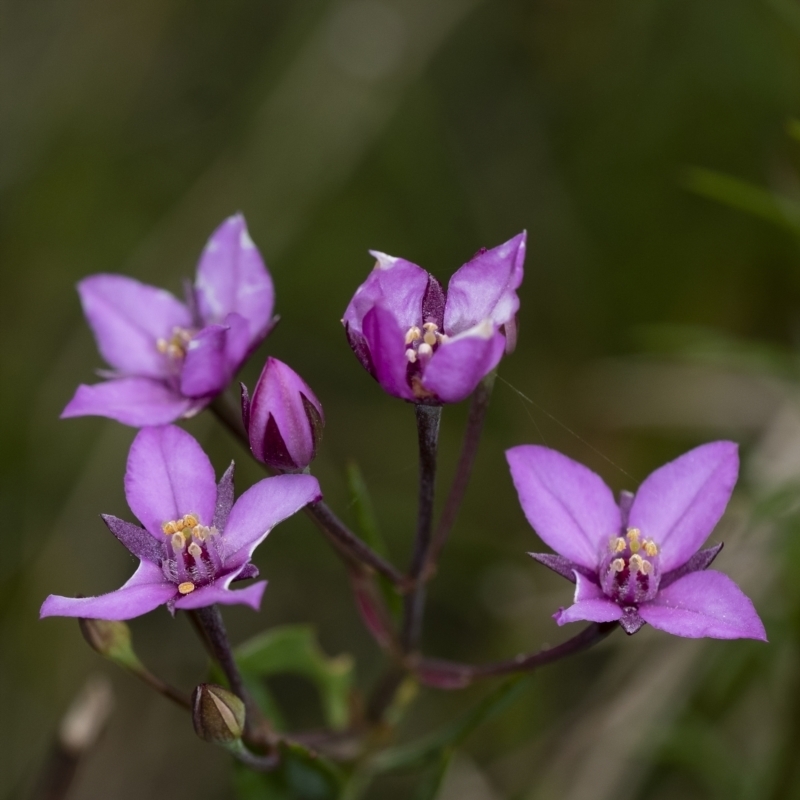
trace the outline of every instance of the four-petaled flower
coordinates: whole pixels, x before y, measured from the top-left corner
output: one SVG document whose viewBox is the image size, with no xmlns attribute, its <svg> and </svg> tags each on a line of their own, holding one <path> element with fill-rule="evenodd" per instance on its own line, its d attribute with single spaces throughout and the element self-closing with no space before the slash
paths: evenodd
<svg viewBox="0 0 800 800">
<path fill-rule="evenodd" d="M 77 285 L 83 308 L 101 353 L 113 370 L 103 374 L 108 380 L 91 386 L 81 385 L 64 410 L 61 418 L 89 415 L 105 416 L 136 427 L 165 424 L 197 413 L 228 385 L 235 373 L 273 326 L 274 290 L 272 280 L 257 249 L 248 234 L 243 215 L 229 217 L 211 236 L 199 260 L 196 280 L 185 305 L 168 292 L 122 275 L 98 274 L 84 279 Z"/>
<path fill-rule="evenodd" d="M 259 570 L 249 562 L 255 548 L 278 523 L 322 496 L 316 479 L 308 475 L 282 475 L 261 480 L 234 501 L 233 465 L 227 470 L 217 486 L 213 466 L 193 436 L 174 426 L 143 428 L 131 445 L 125 478 L 125 492 L 129 506 L 144 528 L 106 514 L 102 517 L 111 531 L 140 561 L 137 571 L 120 589 L 98 597 L 72 598 L 50 595 L 42 605 L 40 616 L 61 616 L 121 620 L 137 617 L 165 603 L 172 613 L 176 609 L 193 609 L 216 604 L 245 604 L 258 609 L 267 581 L 258 582 L 238 591 L 229 588 L 232 581 L 256 577 Z"/>
<path fill-rule="evenodd" d="M 513 350 L 516 340 L 516 313 L 520 304 L 516 292 L 522 281 L 526 236 L 524 232 L 494 249 L 482 250 L 452 276 L 446 294 L 437 279 L 418 266 L 406 260 L 371 251 L 377 260 L 374 270 L 356 292 L 346 310 L 342 321 L 351 347 L 365 368 L 388 393 L 411 402 L 436 404 L 457 402 L 470 395 L 482 378 L 495 368 L 503 353 Z"/>
<path fill-rule="evenodd" d="M 530 553 L 534 558 L 577 584 L 573 605 L 554 614 L 559 625 L 580 620 L 599 622 L 619 621 L 628 634 L 636 632 L 645 622 L 663 631 L 684 637 L 747 638 L 766 640 L 764 627 L 748 597 L 723 573 L 706 569 L 722 547 L 698 550 L 722 516 L 737 480 L 739 461 L 735 443 L 722 441 L 702 445 L 653 472 L 641 485 L 635 495 L 623 493 L 619 506 L 601 478 L 584 466 L 549 448 L 538 446 L 518 446 L 507 451 L 507 457 L 523 511 L 537 533 L 558 555 Z"/>
</svg>

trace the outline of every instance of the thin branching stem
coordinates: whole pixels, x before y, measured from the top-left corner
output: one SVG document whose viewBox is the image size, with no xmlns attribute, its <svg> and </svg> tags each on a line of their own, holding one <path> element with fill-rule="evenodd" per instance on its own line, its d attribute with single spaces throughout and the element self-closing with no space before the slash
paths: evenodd
<svg viewBox="0 0 800 800">
<path fill-rule="evenodd" d="M 408 575 L 414 589 L 405 597 L 403 626 L 401 636 L 401 643 L 405 652 L 411 652 L 417 648 L 421 634 L 425 599 L 425 584 L 420 578 L 427 563 L 432 542 L 435 485 L 439 429 L 442 410 L 441 406 L 433 406 L 419 404 L 415 406 L 419 449 L 419 491 L 417 525 L 414 549 Z"/>
<path fill-rule="evenodd" d="M 436 564 L 456 519 L 471 476 L 491 397 L 496 375 L 494 370 L 480 382 L 472 397 L 464 439 L 455 475 L 433 538 L 433 542 L 426 567 L 423 573 L 423 579 L 429 579 L 435 571 Z"/>
<path fill-rule="evenodd" d="M 414 666 L 414 673 L 422 683 L 433 688 L 448 689 L 461 689 L 478 680 L 534 671 L 540 667 L 552 663 L 590 648 L 603 640 L 619 626 L 617 622 L 592 623 L 575 636 L 559 645 L 531 654 L 518 656 L 512 659 L 480 665 L 473 665 L 436 659 L 420 658 Z"/>
</svg>

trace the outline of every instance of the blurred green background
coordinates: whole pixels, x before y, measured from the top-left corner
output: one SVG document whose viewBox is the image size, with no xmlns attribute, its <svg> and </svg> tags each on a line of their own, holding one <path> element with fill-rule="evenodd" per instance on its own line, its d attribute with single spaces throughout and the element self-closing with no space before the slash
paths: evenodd
<svg viewBox="0 0 800 800">
<path fill-rule="evenodd" d="M 121 487 L 132 431 L 103 419 L 57 420 L 76 385 L 102 366 L 73 287 L 93 271 L 123 272 L 178 293 L 211 230 L 226 216 L 241 209 L 273 275 L 282 322 L 242 374 L 251 387 L 267 353 L 289 362 L 311 384 L 326 409 L 327 429 L 315 468 L 331 506 L 354 521 L 344 467 L 354 459 L 364 474 L 394 560 L 407 563 L 414 522 L 416 459 L 412 409 L 382 393 L 349 351 L 338 319 L 372 264 L 368 247 L 407 257 L 445 279 L 481 246 L 495 246 L 524 228 L 530 232 L 517 352 L 502 364 L 471 490 L 431 590 L 423 645 L 430 655 L 476 661 L 509 657 L 568 637 L 549 617 L 570 599 L 570 586 L 524 555 L 541 546 L 523 518 L 504 463 L 505 447 L 544 442 L 599 471 L 614 489 L 633 489 L 653 468 L 700 442 L 725 435 L 742 442 L 743 473 L 733 504 L 712 538 L 728 544 L 718 562 L 756 601 L 772 643 L 688 641 L 645 628 L 632 639 L 619 633 L 593 651 L 541 672 L 511 706 L 470 737 L 456 756 L 440 796 L 446 800 L 800 797 L 800 518 L 800 412 L 795 347 L 800 341 L 798 236 L 687 190 L 686 169 L 695 165 L 735 176 L 783 196 L 800 196 L 800 144 L 786 134 L 789 121 L 800 116 L 800 7 L 792 0 L 398 0 L 226 2 L 45 0 L 4 5 L 2 27 L 2 398 L 0 614 L 0 797 L 26 796 L 63 713 L 90 673 L 106 673 L 117 701 L 109 729 L 78 775 L 72 798 L 225 798 L 233 795 L 227 756 L 196 739 L 185 715 L 88 650 L 72 620 L 36 618 L 46 594 L 96 594 L 119 586 L 134 562 L 101 525 L 100 511 L 130 518 Z M 273 624 L 312 622 L 327 653 L 355 655 L 357 686 L 366 690 L 381 672 L 381 658 L 354 611 L 343 568 L 306 518 L 281 524 L 258 550 L 256 561 L 270 582 L 261 613 L 235 607 L 225 614 L 236 642 Z M 155 670 L 188 690 L 205 676 L 205 657 L 187 622 L 161 610 L 131 623 L 139 651 Z M 440 727 L 489 690 L 485 685 L 459 694 L 420 690 L 399 732 L 400 742 Z M 219 471 L 236 457 L 240 491 L 261 476 L 234 441 L 205 413 L 186 426 L 207 446 Z M 322 714 L 308 684 L 281 677 L 271 687 L 294 728 L 318 725 Z M 441 472 L 443 489 L 453 471 L 466 412 L 465 405 L 444 409 Z M 418 776 L 398 774 L 375 783 L 369 798 L 411 798 Z"/>
</svg>

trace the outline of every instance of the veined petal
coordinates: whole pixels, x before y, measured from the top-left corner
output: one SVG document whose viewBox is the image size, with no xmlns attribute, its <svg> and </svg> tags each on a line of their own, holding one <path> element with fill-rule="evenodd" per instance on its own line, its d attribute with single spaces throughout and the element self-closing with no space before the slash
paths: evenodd
<svg viewBox="0 0 800 800">
<path fill-rule="evenodd" d="M 448 403 L 459 402 L 472 393 L 482 378 L 495 368 L 503 354 L 505 340 L 488 319 L 469 330 L 441 343 L 424 370 L 422 377 L 423 387 L 433 393 L 442 401 Z"/>
<path fill-rule="evenodd" d="M 198 398 L 217 394 L 224 389 L 229 381 L 229 373 L 227 367 L 226 349 L 228 332 L 225 326 L 215 324 L 206 326 L 190 341 L 188 345 L 180 379 L 181 393 L 186 396 Z"/>
<path fill-rule="evenodd" d="M 148 561 L 160 567 L 163 560 L 167 557 L 165 538 L 156 539 L 145 529 L 111 515 L 102 514 L 101 517 L 108 528 L 121 543 L 135 556 L 143 561 Z"/>
<path fill-rule="evenodd" d="M 639 613 L 644 620 L 654 627 L 675 635 L 692 638 L 708 637 L 725 639 L 749 638 L 767 641 L 766 632 L 752 602 L 726 574 L 712 570 L 687 574 L 659 592 L 653 600 L 640 606 Z"/>
<path fill-rule="evenodd" d="M 236 604 L 248 605 L 255 610 L 259 609 L 264 591 L 267 585 L 267 581 L 260 581 L 244 588 L 234 590 L 226 587 L 230 580 L 218 581 L 214 583 L 207 585 L 181 597 L 175 604 L 176 609 L 190 610 L 217 604 L 231 605 Z"/>
<path fill-rule="evenodd" d="M 519 307 L 519 299 L 516 292 L 522 281 L 526 244 L 526 232 L 522 232 L 498 247 L 480 252 L 464 265 L 452 276 L 448 287 L 444 318 L 444 327 L 448 334 L 457 334 L 474 326 L 484 319 L 489 318 L 499 327 L 512 321 Z"/>
<path fill-rule="evenodd" d="M 86 278 L 77 285 L 85 316 L 94 333 L 100 352 L 107 363 L 124 374 L 159 378 L 168 375 L 168 362 L 157 347 L 158 338 L 169 340 L 175 327 L 187 328 L 192 324 L 188 308 L 167 291 L 147 285 L 127 276 L 108 274 L 98 274 Z"/>
<path fill-rule="evenodd" d="M 559 626 L 572 622 L 578 621 L 609 622 L 621 619 L 623 612 L 619 606 L 604 595 L 601 588 L 577 571 L 575 571 L 576 587 L 573 605 L 566 609 L 561 609 L 553 615 Z"/>
<path fill-rule="evenodd" d="M 143 428 L 131 444 L 124 482 L 127 501 L 132 511 L 150 533 L 158 539 L 164 540 L 162 525 L 166 522 L 179 519 L 188 514 L 195 514 L 202 525 L 210 525 L 215 515 L 217 491 L 214 470 L 207 456 L 195 439 L 183 430 L 174 426 Z"/>
<path fill-rule="evenodd" d="M 654 540 L 661 550 L 661 570 L 666 572 L 682 565 L 700 548 L 723 514 L 737 480 L 739 463 L 736 443 L 719 441 L 700 446 L 658 469 L 646 478 L 636 493 L 629 517 L 629 525 L 641 530 L 643 536 Z"/>
<path fill-rule="evenodd" d="M 113 379 L 94 385 L 80 385 L 72 399 L 62 411 L 61 418 L 85 416 L 103 416 L 134 427 L 139 427 L 168 424 L 199 409 L 198 403 L 172 390 L 161 381 L 148 378 L 130 378 Z"/>
<path fill-rule="evenodd" d="M 405 353 L 404 334 L 391 312 L 379 305 L 372 308 L 364 318 L 364 336 L 370 352 L 374 369 L 374 377 L 388 393 L 406 400 L 415 400 L 406 378 L 408 363 Z"/>
<path fill-rule="evenodd" d="M 230 513 L 227 526 L 223 533 L 224 557 L 226 568 L 234 569 L 247 563 L 255 548 L 267 535 L 273 527 L 309 503 L 320 499 L 322 495 L 316 478 L 309 475 L 281 475 L 261 480 L 241 495 L 235 503 Z"/>
<path fill-rule="evenodd" d="M 364 331 L 364 318 L 373 307 L 380 304 L 392 315 L 404 336 L 407 329 L 413 326 L 422 324 L 422 306 L 428 285 L 428 273 L 420 267 L 406 260 L 386 255 L 377 251 L 369 251 L 378 261 L 365 282 L 357 289 L 346 310 L 342 321 L 353 335 Z"/>
<path fill-rule="evenodd" d="M 167 602 L 176 592 L 175 586 L 166 580 L 160 568 L 148 561 L 142 561 L 133 576 L 121 587 L 115 591 L 100 596 L 81 598 L 70 598 L 51 594 L 44 602 L 40 611 L 40 618 L 55 616 L 78 617 L 111 620 L 127 620 L 144 614 Z"/>
<path fill-rule="evenodd" d="M 234 312 L 242 316 L 247 322 L 249 343 L 257 343 L 269 329 L 272 318 L 274 303 L 274 289 L 271 277 L 258 250 L 249 235 L 243 215 L 237 214 L 225 220 L 214 232 L 209 239 L 199 261 L 195 286 L 200 314 L 206 323 L 222 323 L 229 314 Z"/>
<path fill-rule="evenodd" d="M 557 553 L 581 566 L 596 571 L 602 552 L 610 537 L 619 534 L 621 523 L 620 512 L 612 493 L 600 477 L 586 467 L 551 449 L 536 445 L 524 445 L 508 449 L 506 456 L 525 516 L 540 538 Z"/>
</svg>

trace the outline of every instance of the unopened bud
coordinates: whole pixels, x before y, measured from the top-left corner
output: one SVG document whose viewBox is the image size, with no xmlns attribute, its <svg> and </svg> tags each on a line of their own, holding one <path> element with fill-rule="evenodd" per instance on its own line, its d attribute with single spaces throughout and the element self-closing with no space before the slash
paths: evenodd
<svg viewBox="0 0 800 800">
<path fill-rule="evenodd" d="M 321 405 L 307 384 L 290 367 L 274 358 L 268 359 L 250 400 L 243 386 L 243 416 L 253 454 L 260 461 L 278 470 L 294 470 L 306 468 L 316 455 L 317 446 L 321 438 L 324 421 Z"/>
<path fill-rule="evenodd" d="M 241 699 L 231 692 L 215 684 L 200 684 L 195 690 L 192 697 L 193 720 L 195 731 L 200 738 L 211 743 L 225 745 L 240 740 L 244 729 L 245 717 L 245 708 Z"/>
<path fill-rule="evenodd" d="M 125 622 L 96 619 L 80 618 L 79 623 L 82 634 L 89 645 L 99 654 L 128 668 L 137 668 L 140 663 L 132 647 L 130 628 Z"/>
</svg>

